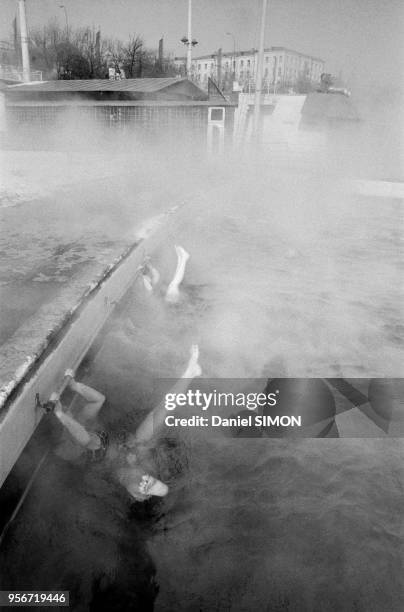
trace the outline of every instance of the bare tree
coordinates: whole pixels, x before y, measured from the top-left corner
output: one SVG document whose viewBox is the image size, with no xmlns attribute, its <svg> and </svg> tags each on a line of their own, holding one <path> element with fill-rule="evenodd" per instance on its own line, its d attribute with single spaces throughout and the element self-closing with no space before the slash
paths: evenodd
<svg viewBox="0 0 404 612">
<path fill-rule="evenodd" d="M 35 29 L 31 31 L 30 40 L 30 48 L 32 65 L 37 69 L 42 70 L 50 74 L 57 72 L 57 51 L 58 45 L 62 43 L 65 39 L 65 35 L 56 20 L 52 20 L 41 29 Z"/>
<path fill-rule="evenodd" d="M 50 21 L 44 28 L 35 30 L 31 32 L 31 56 L 32 64 L 35 68 L 40 69 L 51 75 L 56 73 L 57 79 L 85 78 L 89 78 L 89 72 L 86 68 L 86 60 L 82 55 L 80 51 L 67 32 L 62 30 L 56 21 Z"/>
<path fill-rule="evenodd" d="M 68 30 L 61 28 L 56 20 L 52 20 L 44 27 L 31 32 L 31 55 L 34 67 L 47 73 L 48 77 L 55 76 L 59 79 L 78 79 L 104 78 L 108 76 L 108 67 L 112 65 L 118 75 L 123 69 L 127 78 L 155 77 L 176 72 L 171 62 L 158 61 L 157 52 L 148 50 L 144 46 L 143 40 L 139 35 L 133 34 L 126 43 L 116 39 L 102 39 L 100 32 L 88 27 Z"/>
<path fill-rule="evenodd" d="M 142 61 L 144 58 L 143 40 L 137 35 L 132 35 L 127 43 L 123 47 L 123 66 L 126 76 L 130 78 L 139 77 L 142 75 Z"/>
<path fill-rule="evenodd" d="M 107 64 L 112 64 L 114 68 L 116 73 L 119 74 L 122 65 L 124 60 L 125 54 L 122 42 L 119 40 L 110 38 L 105 41 L 105 48 L 104 55 L 107 59 Z"/>
<path fill-rule="evenodd" d="M 88 27 L 77 30 L 73 34 L 72 41 L 75 46 L 88 63 L 88 78 L 101 78 L 105 76 L 106 70 L 106 63 L 105 58 L 102 52 L 105 50 L 105 45 L 102 45 L 101 40 L 101 35 L 100 30 L 96 32 Z"/>
</svg>

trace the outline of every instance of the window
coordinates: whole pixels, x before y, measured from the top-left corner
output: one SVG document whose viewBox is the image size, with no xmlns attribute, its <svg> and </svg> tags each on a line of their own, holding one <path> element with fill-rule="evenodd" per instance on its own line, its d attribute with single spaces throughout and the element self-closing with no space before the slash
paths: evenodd
<svg viewBox="0 0 404 612">
<path fill-rule="evenodd" d="M 205 64 L 205 69 L 206 71 L 208 66 L 206 62 Z"/>
<path fill-rule="evenodd" d="M 250 65 L 250 60 L 247 60 L 247 66 L 249 69 Z"/>
<path fill-rule="evenodd" d="M 266 63 L 270 62 L 269 61 L 269 56 L 267 56 L 266 59 Z"/>
<path fill-rule="evenodd" d="M 243 67 L 244 66 L 244 62 L 242 59 L 240 62 L 240 67 Z"/>
<path fill-rule="evenodd" d="M 202 70 L 201 69 L 201 65 L 202 64 L 198 63 L 198 71 Z"/>
<path fill-rule="evenodd" d="M 212 108 L 211 111 L 211 120 L 218 121 L 223 121 L 224 109 L 222 108 Z"/>
</svg>

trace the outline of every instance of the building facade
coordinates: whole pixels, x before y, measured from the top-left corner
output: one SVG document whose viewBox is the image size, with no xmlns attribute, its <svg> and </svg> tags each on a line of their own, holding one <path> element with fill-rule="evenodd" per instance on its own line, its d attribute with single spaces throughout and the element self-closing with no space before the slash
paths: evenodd
<svg viewBox="0 0 404 612">
<path fill-rule="evenodd" d="M 217 53 L 193 58 L 190 78 L 201 87 L 206 90 L 209 78 L 213 78 L 225 91 L 231 89 L 234 81 L 238 83 L 241 90 L 246 92 L 254 90 L 258 55 L 256 48 L 246 51 L 237 51 L 221 53 L 220 49 Z M 308 55 L 283 47 L 271 47 L 264 50 L 263 81 L 263 89 L 269 92 L 275 89 L 293 89 L 302 81 L 313 84 L 319 84 L 321 75 L 325 69 L 325 63 L 322 59 Z M 179 57 L 174 59 L 179 75 L 185 72 L 186 57 Z"/>
</svg>

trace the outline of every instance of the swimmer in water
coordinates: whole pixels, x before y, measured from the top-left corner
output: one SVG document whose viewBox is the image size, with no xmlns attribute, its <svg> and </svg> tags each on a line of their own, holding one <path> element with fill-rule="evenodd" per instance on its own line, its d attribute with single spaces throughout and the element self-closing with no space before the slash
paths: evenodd
<svg viewBox="0 0 404 612">
<path fill-rule="evenodd" d="M 165 300 L 170 303 L 176 303 L 179 301 L 180 297 L 179 287 L 183 280 L 185 273 L 186 265 L 190 255 L 184 248 L 178 245 L 175 245 L 175 249 L 177 256 L 177 264 L 174 276 L 167 289 L 165 296 Z M 147 291 L 151 293 L 160 280 L 159 272 L 150 264 L 150 257 L 146 256 L 144 262 L 139 268 L 142 274 L 143 283 Z"/>
<path fill-rule="evenodd" d="M 177 256 L 177 265 L 175 273 L 173 279 L 169 285 L 166 292 L 165 298 L 167 302 L 174 303 L 178 302 L 180 298 L 179 287 L 184 278 L 186 265 L 188 260 L 190 256 L 188 252 L 182 247 L 178 245 L 175 245 L 175 248 Z"/>
<path fill-rule="evenodd" d="M 143 282 L 144 286 L 148 292 L 152 292 L 155 285 L 159 282 L 160 276 L 159 272 L 151 265 L 150 261 L 150 257 L 146 256 L 142 265 L 140 268 L 142 274 Z"/>
<path fill-rule="evenodd" d="M 52 394 L 49 403 L 44 407 L 48 411 L 53 411 L 55 415 L 79 446 L 86 449 L 87 455 L 90 460 L 97 460 L 104 457 L 108 444 L 108 436 L 106 432 L 97 428 L 97 422 L 99 413 L 105 401 L 105 396 L 96 390 L 82 383 L 75 380 L 73 370 L 69 369 L 64 373 L 68 381 L 67 385 L 71 390 L 84 399 L 86 403 L 77 417 L 73 415 L 72 411 L 63 407 L 57 393 Z"/>
<path fill-rule="evenodd" d="M 131 496 L 138 501 L 144 501 L 153 496 L 164 497 L 168 492 L 168 486 L 149 473 L 141 463 L 146 453 L 150 448 L 154 437 L 160 430 L 167 414 L 164 401 L 151 411 L 139 426 L 136 432 L 123 443 L 111 443 L 107 432 L 99 429 L 95 426 L 98 414 L 105 400 L 105 396 L 92 388 L 76 381 L 72 370 L 67 370 L 66 375 L 69 380 L 69 387 L 87 401 L 79 420 L 73 417 L 69 410 L 64 409 L 57 394 L 53 394 L 44 408 L 48 411 L 52 411 L 73 438 L 86 452 L 89 461 L 96 462 L 105 459 L 115 473 L 118 480 L 126 489 Z M 192 345 L 191 354 L 186 370 L 170 392 L 184 394 L 193 378 L 201 375 L 202 371 L 198 362 L 199 350 L 197 345 Z"/>
</svg>

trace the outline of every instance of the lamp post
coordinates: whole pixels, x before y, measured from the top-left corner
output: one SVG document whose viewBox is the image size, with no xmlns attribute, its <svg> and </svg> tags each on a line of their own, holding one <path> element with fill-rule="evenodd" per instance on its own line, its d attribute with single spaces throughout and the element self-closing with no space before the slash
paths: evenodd
<svg viewBox="0 0 404 612">
<path fill-rule="evenodd" d="M 59 5 L 59 8 L 63 9 L 65 14 L 66 28 L 66 37 L 68 40 L 69 36 L 69 31 L 68 16 L 66 7 L 63 5 Z"/>
<path fill-rule="evenodd" d="M 192 0 L 188 0 L 188 34 L 181 39 L 181 42 L 187 47 L 187 51 L 186 72 L 188 77 L 190 77 L 192 64 L 192 47 L 196 46 L 199 42 L 192 38 Z"/>
<path fill-rule="evenodd" d="M 25 4 L 25 0 L 18 0 L 19 17 L 21 38 L 22 59 L 23 69 L 23 82 L 30 82 L 30 58 L 29 60 L 28 33 L 26 19 Z"/>
<path fill-rule="evenodd" d="M 235 38 L 234 35 L 230 32 L 226 32 L 226 35 L 228 35 L 232 37 L 233 41 L 233 50 L 232 65 L 232 69 L 233 81 L 235 80 L 236 74 L 235 66 L 236 48 Z"/>
<path fill-rule="evenodd" d="M 255 92 L 254 111 L 254 134 L 256 138 L 258 137 L 260 109 L 262 82 L 264 52 L 265 24 L 266 26 L 266 15 L 268 0 L 263 0 L 262 5 L 261 25 L 260 32 L 260 37 L 256 70 Z"/>
</svg>

